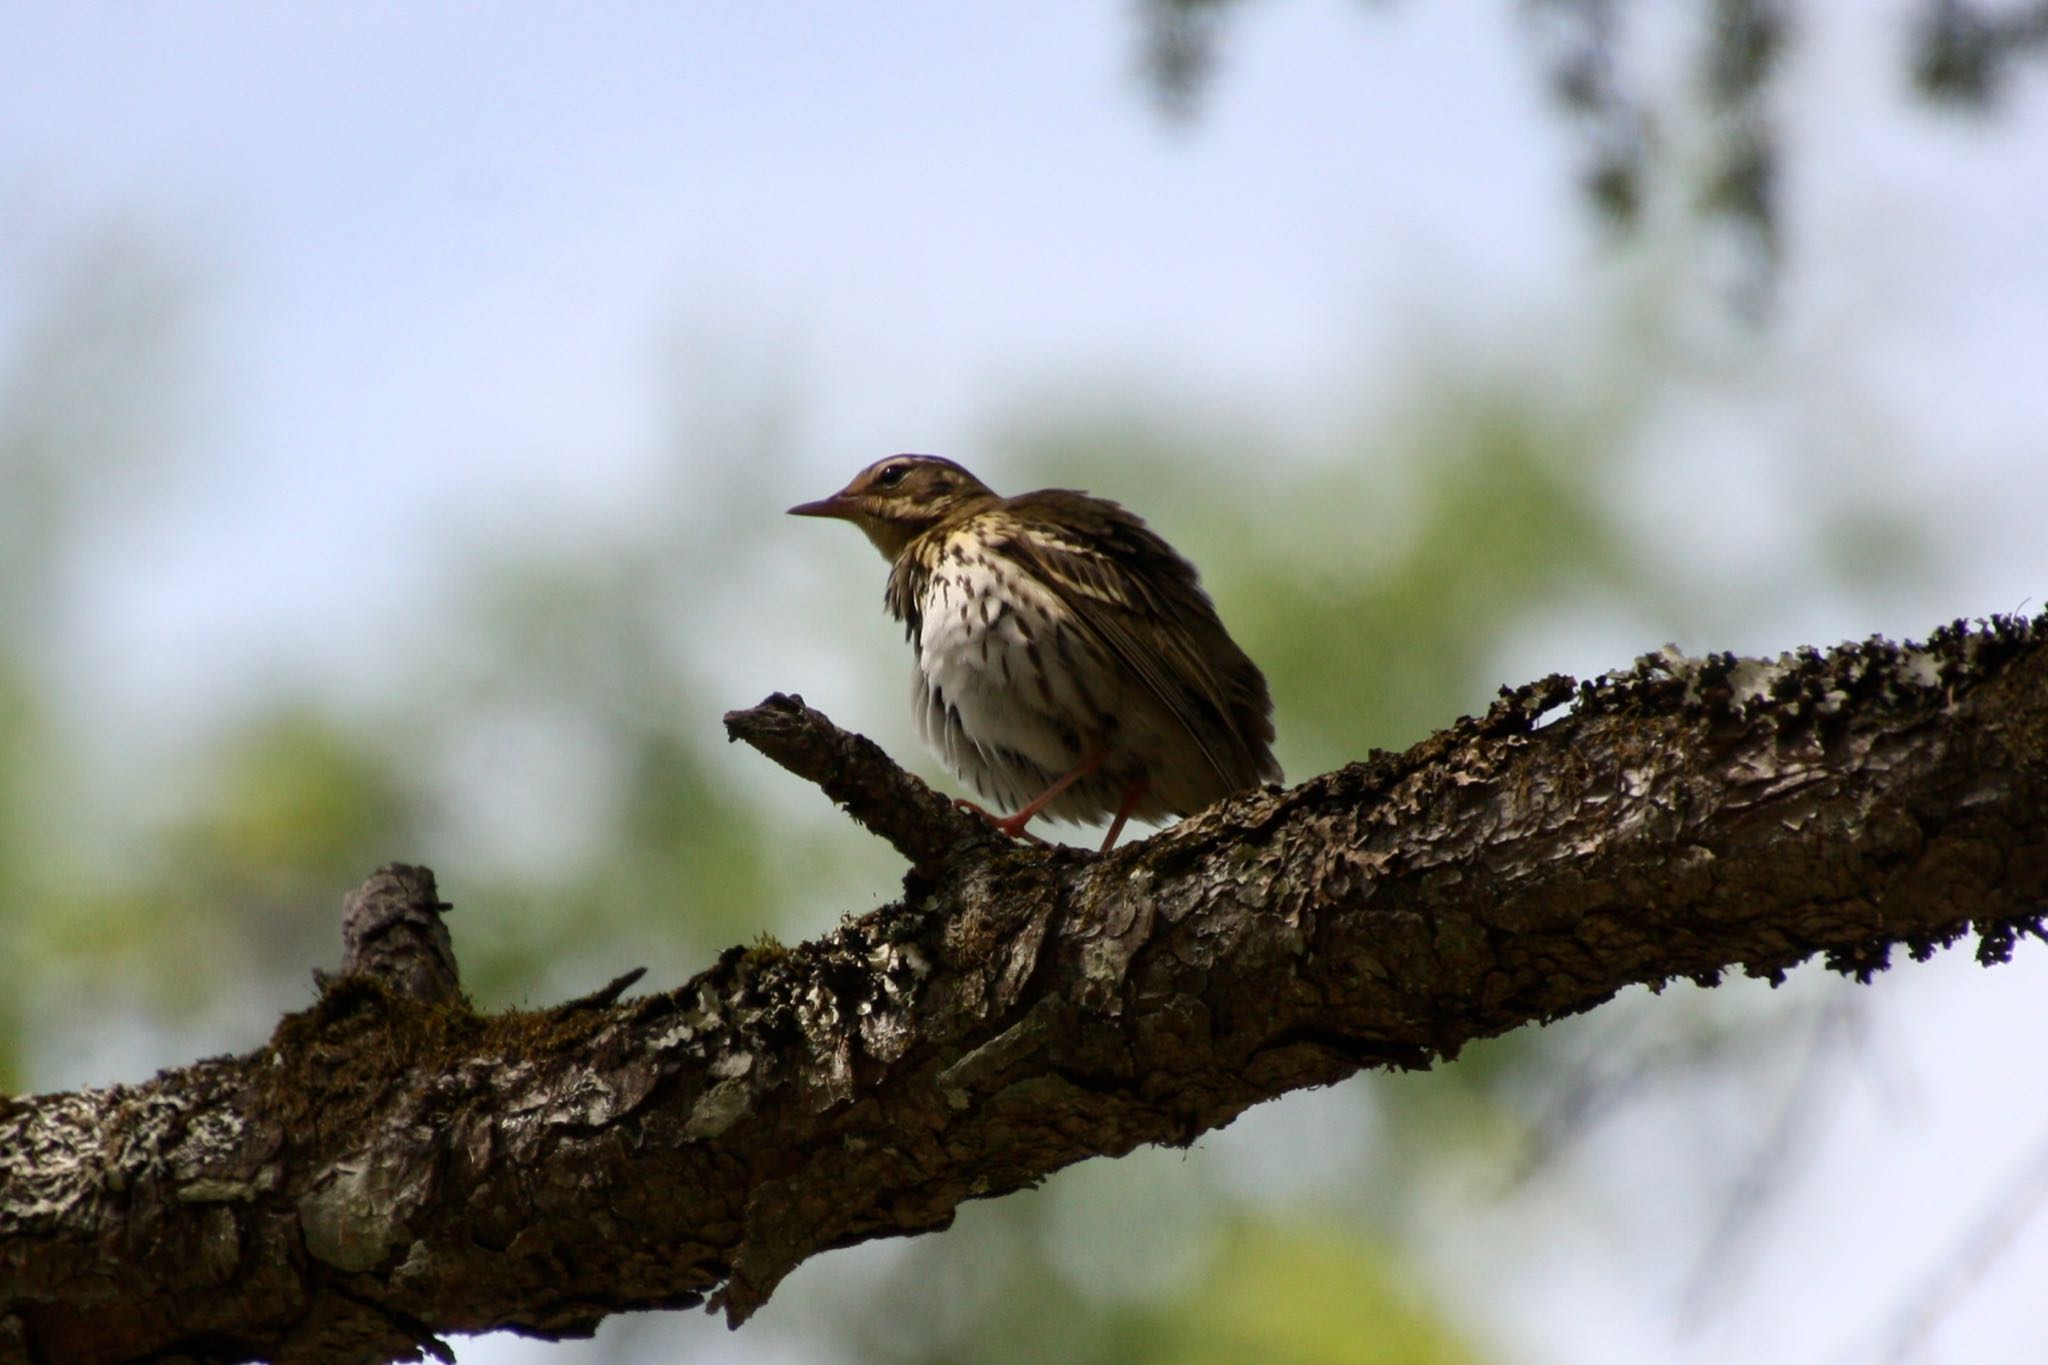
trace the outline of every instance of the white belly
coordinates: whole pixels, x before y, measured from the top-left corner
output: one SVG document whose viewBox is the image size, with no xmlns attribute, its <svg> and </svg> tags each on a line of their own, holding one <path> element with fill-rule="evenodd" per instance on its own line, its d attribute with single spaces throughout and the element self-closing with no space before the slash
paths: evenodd
<svg viewBox="0 0 2048 1365">
<path fill-rule="evenodd" d="M 997 563 L 947 563 L 929 579 L 919 604 L 921 623 L 913 702 L 922 738 L 957 772 L 986 797 L 1013 809 L 1030 800 L 1102 742 L 1090 717 L 1100 713 L 1100 703 L 1076 684 L 1075 652 L 1083 647 L 1071 631 L 1056 631 L 1055 622 L 1065 610 L 1049 592 Z"/>
</svg>

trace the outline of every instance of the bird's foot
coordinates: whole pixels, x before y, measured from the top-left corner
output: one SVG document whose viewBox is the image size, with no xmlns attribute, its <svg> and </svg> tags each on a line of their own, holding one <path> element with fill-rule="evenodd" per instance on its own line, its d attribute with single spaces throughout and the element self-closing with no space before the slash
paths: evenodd
<svg viewBox="0 0 2048 1365">
<path fill-rule="evenodd" d="M 964 798 L 954 798 L 953 804 L 959 808 L 979 816 L 997 831 L 1012 839 L 1028 842 L 1044 847 L 1050 847 L 1049 841 L 1029 831 L 1026 827 L 1030 819 L 1038 813 L 1036 809 L 1029 808 L 1012 816 L 1001 817 L 975 802 Z"/>
</svg>

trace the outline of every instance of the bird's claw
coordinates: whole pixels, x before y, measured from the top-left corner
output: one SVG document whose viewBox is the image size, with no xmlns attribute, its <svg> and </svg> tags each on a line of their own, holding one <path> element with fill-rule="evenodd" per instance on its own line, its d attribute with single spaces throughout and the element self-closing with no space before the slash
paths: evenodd
<svg viewBox="0 0 2048 1365">
<path fill-rule="evenodd" d="M 1000 817 L 977 803 L 965 798 L 954 798 L 953 803 L 956 807 L 980 817 L 997 831 L 1014 840 L 1024 841 L 1043 847 L 1050 847 L 1050 842 L 1027 829 L 1028 820 L 1037 812 L 1026 812 L 1018 816 Z"/>
</svg>

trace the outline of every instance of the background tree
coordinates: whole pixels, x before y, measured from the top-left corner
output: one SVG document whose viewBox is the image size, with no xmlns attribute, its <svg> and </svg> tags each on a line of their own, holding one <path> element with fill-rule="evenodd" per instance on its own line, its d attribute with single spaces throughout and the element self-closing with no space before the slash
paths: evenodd
<svg viewBox="0 0 2048 1365">
<path fill-rule="evenodd" d="M 253 1042 L 308 997 L 304 967 L 331 960 L 335 893 L 393 855 L 433 862 L 458 905 L 466 980 L 485 1006 L 556 1001 L 643 962 L 666 985 L 763 930 L 794 942 L 894 893 L 896 861 L 724 744 L 718 713 L 791 687 L 911 761 L 899 655 L 868 579 L 774 524 L 780 507 L 834 483 L 884 445 L 972 441 L 998 487 L 1065 481 L 1131 501 L 1193 555 L 1279 696 L 1283 760 L 1295 778 L 1418 736 L 1553 666 L 1591 674 L 1663 643 L 1759 650 L 2021 606 L 2040 592 L 2039 537 L 2026 535 L 2039 435 L 2018 384 L 1999 397 L 2004 425 L 1953 421 L 1968 395 L 1930 352 L 2026 354 L 2041 206 L 2021 196 L 2038 78 L 2012 67 L 1999 143 L 1938 143 L 1982 218 L 2007 215 L 2022 247 L 1872 240 L 1853 208 L 1799 212 L 1814 166 L 1776 136 L 1749 191 L 1778 259 L 1778 317 L 1731 325 L 1715 249 L 1687 214 L 1732 116 L 1692 102 L 1698 83 L 1634 52 L 1720 50 L 1655 29 L 1588 63 L 1593 181 L 1638 228 L 1548 294 L 1463 288 L 1530 232 L 1575 232 L 1509 215 L 1482 249 L 1417 248 L 1378 220 L 1338 219 L 1347 253 L 1440 260 L 1405 299 L 1360 294 L 1378 330 L 1285 389 L 1221 348 L 1097 369 L 1210 312 L 1239 325 L 1226 264 L 1296 252 L 1326 205 L 1294 181 L 1275 236 L 1234 238 L 1127 307 L 1167 314 L 1163 329 L 1058 333 L 1059 368 L 996 350 L 965 417 L 907 420 L 945 381 L 901 365 L 886 376 L 904 407 L 855 408 L 843 389 L 865 346 L 973 349 L 913 280 L 860 300 L 857 336 L 759 322 L 766 285 L 717 296 L 574 221 L 538 255 L 557 264 L 511 304 L 466 306 L 496 238 L 438 237 L 381 181 L 361 197 L 405 230 L 311 237 L 294 219 L 236 215 L 250 172 L 208 142 L 192 87 L 159 73 L 114 92 L 169 92 L 145 117 L 179 153 L 134 164 L 225 167 L 217 238 L 184 216 L 197 191 L 115 172 L 116 196 L 148 199 L 142 227 L 98 234 L 94 151 L 135 135 L 88 121 L 62 156 L 80 179 L 22 191 L 6 312 L 0 861 L 10 1089 L 106 1082 Z M 1861 1123 L 1865 1163 L 1916 1087 L 1942 1094 L 1905 1039 L 1968 1033 L 1986 1050 L 2039 998 L 2025 953 L 2006 979 L 1937 963 L 1934 985 L 1851 990 L 1824 978 L 1622 1001 L 1576 1024 L 1480 1047 L 1438 1074 L 1373 1078 L 1257 1112 L 1191 1153 L 1145 1151 L 967 1214 L 944 1238 L 826 1258 L 734 1341 L 692 1317 L 618 1324 L 591 1351 L 875 1358 L 1197 1359 L 1206 1341 L 1327 1358 L 1538 1358 L 1565 1333 L 1590 1356 L 1649 1341 L 1675 1353 L 1788 1333 L 1822 1351 L 1863 1337 L 1801 1324 L 1768 1287 L 1821 1140 Z M 1047 204 L 1089 203 L 1101 184 L 1050 177 L 976 123 L 933 157 L 933 183 L 988 182 L 978 206 L 895 218 L 935 258 L 961 225 L 1036 224 L 953 284 L 1004 325 L 1003 275 L 1085 308 L 1074 259 L 1115 254 L 1121 238 Z M 636 183 L 709 188 L 653 208 L 561 159 L 501 173 L 614 222 L 645 216 L 669 232 L 783 179 L 833 205 L 811 237 L 759 212 L 764 280 L 813 260 L 826 279 L 874 275 L 832 255 L 853 213 L 812 162 L 726 167 L 694 143 L 628 155 Z M 295 153 L 357 191 L 352 150 L 435 179 L 432 146 L 387 153 L 362 93 L 274 34 L 271 58 L 339 111 L 232 80 L 219 88 L 238 128 L 304 122 L 338 141 Z M 1224 30 L 1226 67 L 1174 157 L 1247 134 L 1271 157 L 1311 134 L 1255 101 L 1267 34 L 1297 67 L 1325 59 L 1279 10 Z M 335 313 L 267 323 L 250 298 L 412 268 L 418 240 L 463 243 L 421 275 L 451 338 L 445 349 Z M 620 439 L 604 389 L 562 393 L 588 431 L 548 428 L 489 341 L 515 338 L 573 373 L 593 338 L 661 361 L 630 392 L 642 429 Z M 1830 127 L 1796 96 L 1840 14 L 1728 5 L 1768 20 L 1768 59 L 1736 83 L 1769 129 Z M 1898 1222 L 1873 1239 L 1908 1246 L 1862 1289 L 1826 1298 L 1838 1321 L 1884 1323 L 1959 1229 Z M 418 490 L 347 525 L 348 552 L 322 561 L 315 509 L 406 458 L 443 470 L 451 494 Z M 1470 141 L 1424 114 L 1405 135 L 1416 162 L 1332 168 L 1432 201 Z M 583 283 L 662 299 L 683 341 L 660 348 L 615 319 L 576 331 Z M 1572 33 L 1613 34 L 1594 7 L 1562 7 L 1507 40 L 1568 92 Z M 471 175 L 436 192 L 489 223 L 496 139 L 456 113 L 448 136 Z M 1884 297 L 1956 251 L 1986 251 L 1998 288 L 1944 275 L 1950 319 Z M 509 37 L 455 87 L 505 120 L 526 60 Z M 1366 64 L 1432 20 L 1413 6 L 1358 24 L 1343 61 Z M 17 47 L 45 57 L 8 100 L 78 66 L 81 34 L 48 28 Z M 542 122 L 576 147 L 615 148 L 644 117 L 584 127 L 567 99 Z M 982 95 L 1041 138 L 1072 90 Z M 1980 1144 L 2044 1127 L 2010 1094 L 1975 1119 Z M 1149 148 L 1105 160 L 1186 212 Z M 2012 1160 L 1937 1193 L 1968 1222 Z M 516 418 L 559 483 L 492 450 Z M 1563 217 L 1586 143 L 1543 162 Z M 272 577 L 297 584 L 296 612 L 243 605 Z M 361 465 L 316 463 L 337 421 Z M 1576 1283 L 1572 1324 L 1530 1302 Z M 611 70 L 637 45 L 618 35 L 586 51 Z M 164 72 L 205 72 L 195 47 L 168 46 Z M 873 101 L 837 87 L 827 130 Z M 313 375 L 303 391 L 270 376 L 279 354 Z M 1984 1317 L 2026 1323 L 1992 1282 Z M 1610 118 L 1632 170 L 1603 170 Z M 973 66 L 934 28 L 932 64 Z M 1058 266 L 1029 254 L 1046 237 L 1071 248 Z M 435 415 L 407 428 L 394 389 Z M 1676 1335 L 1681 1306 L 1708 1335 Z"/>
</svg>

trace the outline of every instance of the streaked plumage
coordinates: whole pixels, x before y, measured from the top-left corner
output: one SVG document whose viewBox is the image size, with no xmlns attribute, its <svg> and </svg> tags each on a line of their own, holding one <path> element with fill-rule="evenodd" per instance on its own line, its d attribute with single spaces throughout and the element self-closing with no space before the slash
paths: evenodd
<svg viewBox="0 0 2048 1365">
<path fill-rule="evenodd" d="M 1133 515 L 1113 502 L 1058 488 L 999 498 L 959 465 L 935 456 L 903 455 L 877 461 L 833 497 L 790 509 L 794 514 L 838 517 L 858 524 L 892 564 L 885 600 L 917 651 L 912 703 L 923 738 L 983 797 L 1017 814 L 998 824 L 1015 835 L 1034 814 L 1084 822 L 1114 817 L 1105 849 L 1131 814 L 1147 820 L 1191 813 L 1232 792 L 1281 776 L 1272 754 L 1271 700 L 1261 673 L 1227 635 L 1192 566 Z"/>
</svg>

